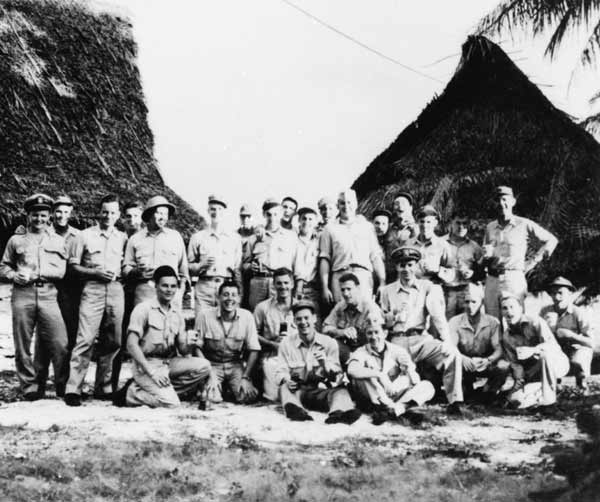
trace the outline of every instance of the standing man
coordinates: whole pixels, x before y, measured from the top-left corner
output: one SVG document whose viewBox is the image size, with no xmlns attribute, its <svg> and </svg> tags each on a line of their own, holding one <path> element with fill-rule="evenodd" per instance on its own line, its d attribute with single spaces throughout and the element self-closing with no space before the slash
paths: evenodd
<svg viewBox="0 0 600 502">
<path fill-rule="evenodd" d="M 413 245 L 420 251 L 422 257 L 419 266 L 417 277 L 428 279 L 435 284 L 442 284 L 448 276 L 450 271 L 450 247 L 447 241 L 434 233 L 439 223 L 439 214 L 433 206 L 429 205 L 425 205 L 417 213 L 419 233 Z"/>
<path fill-rule="evenodd" d="M 24 205 L 28 224 L 25 233 L 12 236 L 7 243 L 0 267 L 0 277 L 13 284 L 11 303 L 16 370 L 25 399 L 31 401 L 43 398 L 45 381 L 39 381 L 47 375 L 45 368 L 40 368 L 37 361 L 33 363 L 30 350 L 34 328 L 40 341 L 35 343 L 39 350 L 47 353 L 53 364 L 55 385 L 57 396 L 63 397 L 68 373 L 68 343 L 66 327 L 58 305 L 55 282 L 61 280 L 65 275 L 67 263 L 67 252 L 64 239 L 50 229 L 50 214 L 54 201 L 45 194 L 36 194 L 26 199 Z"/>
<path fill-rule="evenodd" d="M 124 292 L 121 282 L 121 271 L 127 238 L 125 234 L 116 229 L 115 225 L 120 216 L 119 201 L 113 194 L 101 198 L 99 224 L 81 232 L 72 249 L 69 259 L 69 266 L 73 274 L 81 278 L 84 283 L 80 306 L 77 342 L 73 350 L 70 365 L 70 374 L 66 389 L 65 402 L 68 406 L 81 406 L 81 391 L 90 362 L 95 340 L 99 340 L 94 396 L 96 399 L 111 400 L 113 362 L 119 351 L 121 345 L 124 302 Z"/>
<path fill-rule="evenodd" d="M 522 304 L 527 292 L 527 285 L 526 274 L 533 270 L 538 263 L 552 254 L 558 242 L 557 238 L 551 233 L 529 219 L 514 215 L 513 211 L 516 201 L 512 188 L 505 186 L 498 186 L 495 192 L 498 210 L 498 219 L 489 223 L 486 228 L 484 239 L 484 263 L 487 267 L 487 276 L 485 284 L 485 307 L 487 313 L 500 318 L 500 293 L 504 290 L 515 295 Z M 539 242 L 540 246 L 531 259 L 526 259 L 530 245 L 531 236 Z"/>
<path fill-rule="evenodd" d="M 250 380 L 261 349 L 256 329 L 256 325 L 251 313 L 239 307 L 240 296 L 239 285 L 230 280 L 221 284 L 219 291 L 219 307 L 201 310 L 196 317 L 196 329 L 199 333 L 196 355 L 204 357 L 211 363 L 212 373 L 208 391 L 209 399 L 214 402 L 221 402 L 224 389 L 223 384 L 227 385 L 237 403 L 250 403 L 256 400 L 259 393 Z M 244 354 L 248 354 L 244 362 Z"/>
<path fill-rule="evenodd" d="M 125 232 L 128 238 L 130 237 L 142 229 L 143 224 L 142 219 L 142 214 L 143 208 L 141 202 L 136 200 L 137 201 L 131 201 L 126 204 L 124 208 L 124 216 L 123 221 Z"/>
<path fill-rule="evenodd" d="M 391 217 L 391 213 L 384 209 L 378 209 L 373 214 L 373 223 L 378 242 L 383 252 L 384 261 L 387 281 L 390 282 L 394 280 L 395 274 L 395 268 L 388 254 L 388 248 L 387 244 L 389 237 Z"/>
<path fill-rule="evenodd" d="M 339 278 L 342 300 L 335 305 L 323 324 L 323 334 L 331 336 L 337 341 L 340 360 L 343 369 L 345 369 L 351 353 L 367 342 L 365 329 L 367 317 L 371 312 L 379 312 L 379 308 L 372 299 L 361 294 L 360 284 L 357 276 L 351 273 L 346 273 Z"/>
<path fill-rule="evenodd" d="M 553 305 L 544 309 L 541 315 L 548 323 L 563 351 L 569 357 L 572 372 L 575 376 L 578 387 L 587 393 L 588 387 L 586 379 L 590 374 L 594 348 L 594 331 L 589 318 L 582 308 L 578 307 L 573 304 L 575 288 L 571 281 L 563 277 L 557 277 L 550 283 L 548 291 L 553 301 Z"/>
<path fill-rule="evenodd" d="M 197 348 L 198 336 L 193 332 L 186 334 L 183 315 L 173 301 L 177 294 L 179 277 L 175 270 L 168 266 L 160 266 L 155 271 L 153 277 L 156 289 L 156 298 L 144 301 L 135 307 L 128 330 L 127 345 L 128 351 L 134 361 L 133 378 L 126 383 L 124 387 L 113 394 L 113 404 L 117 406 L 142 406 L 172 408 L 180 405 L 180 397 L 192 393 L 199 399 L 201 409 L 205 402 L 202 397 L 205 384 L 210 377 L 211 371 L 210 365 L 205 358 L 189 356 Z M 182 355 L 178 356 L 177 351 Z"/>
<path fill-rule="evenodd" d="M 320 299 L 320 292 L 318 274 L 319 239 L 317 235 L 317 214 L 315 210 L 307 207 L 303 207 L 298 211 L 299 223 L 298 245 L 294 267 L 294 272 L 296 296 L 299 299 L 307 299 L 315 304 L 318 326 L 320 326 L 320 314 L 318 306 Z"/>
<path fill-rule="evenodd" d="M 421 258 L 421 252 L 413 247 L 401 247 L 393 253 L 392 258 L 396 262 L 398 280 L 386 286 L 381 294 L 381 305 L 386 321 L 386 326 L 390 331 L 389 340 L 408 350 L 415 364 L 421 362 L 443 373 L 443 385 L 449 405 L 447 411 L 451 414 L 461 414 L 463 398 L 462 383 L 462 362 L 460 353 L 451 341 L 448 325 L 445 317 L 443 293 L 440 287 L 425 279 L 417 279 L 417 272 Z M 427 332 L 428 325 L 435 329 L 438 339 Z"/>
<path fill-rule="evenodd" d="M 557 380 L 567 374 L 569 370 L 569 361 L 567 357 L 562 351 L 546 322 L 538 317 L 524 315 L 522 306 L 518 297 L 512 293 L 507 292 L 502 294 L 501 302 L 502 314 L 506 323 L 502 338 L 502 343 L 505 357 L 508 362 L 515 383 L 508 400 L 513 405 L 521 408 L 537 405 L 547 406 L 556 403 L 556 396 Z M 525 385 L 529 382 L 535 382 L 535 385 Z"/>
<path fill-rule="evenodd" d="M 380 290 L 385 284 L 385 269 L 383 261 L 383 254 L 378 243 L 373 226 L 361 215 L 357 215 L 357 202 L 356 193 L 352 190 L 347 190 L 340 193 L 338 199 L 339 221 L 326 226 L 320 236 L 319 247 L 319 269 L 323 302 L 327 305 L 339 302 L 342 298 L 339 280 L 341 276 L 349 272 L 353 273 L 358 279 L 364 296 L 370 298 L 373 294 L 373 272 L 377 278 Z"/>
<path fill-rule="evenodd" d="M 305 408 L 328 412 L 325 424 L 340 423 L 352 424 L 362 415 L 355 406 L 346 388 L 340 384 L 342 373 L 340 368 L 337 346 L 334 340 L 315 331 L 315 324 L 314 306 L 310 301 L 302 300 L 293 306 L 294 321 L 298 331 L 296 335 L 285 337 L 279 347 L 278 357 L 280 362 L 277 377 L 280 387 L 281 400 L 286 416 L 292 421 L 309 421 L 313 420 Z"/>
<path fill-rule="evenodd" d="M 249 238 L 254 234 L 255 230 L 252 224 L 252 213 L 248 204 L 243 204 L 240 209 L 240 227 L 236 230 L 240 236 L 242 244 L 242 257 L 247 254 L 247 250 Z M 250 276 L 249 271 L 242 270 L 242 299 L 241 306 L 246 309 L 248 305 L 249 288 Z"/>
<path fill-rule="evenodd" d="M 320 234 L 325 227 L 331 222 L 333 222 L 336 220 L 337 212 L 336 204 L 334 200 L 330 197 L 325 196 L 320 199 L 317 206 L 321 219 L 317 227 L 317 232 Z"/>
<path fill-rule="evenodd" d="M 186 283 L 189 283 L 189 274 L 185 246 L 181 234 L 175 230 L 166 227 L 169 220 L 175 213 L 175 206 L 162 196 L 154 196 L 149 199 L 142 214 L 142 220 L 146 223 L 146 227 L 135 234 L 127 241 L 123 273 L 127 280 L 136 281 L 134 304 L 136 305 L 147 299 L 154 299 L 156 295 L 155 285 L 152 278 L 154 272 L 159 266 L 168 265 L 179 273 L 180 290 L 175 301 L 180 306 Z"/>
<path fill-rule="evenodd" d="M 190 274 L 198 277 L 195 287 L 195 309 L 197 314 L 201 309 L 217 307 L 218 302 L 218 289 L 225 280 L 233 280 L 241 285 L 241 267 L 242 249 L 241 238 L 237 232 L 226 230 L 223 226 L 222 219 L 227 206 L 222 197 L 211 195 L 208 200 L 208 211 L 210 219 L 209 227 L 192 235 L 188 247 L 188 258 Z"/>
<path fill-rule="evenodd" d="M 479 280 L 480 264 L 483 252 L 481 247 L 468 236 L 470 218 L 457 212 L 452 219 L 450 234 L 448 238 L 449 250 L 449 265 L 451 269 L 448 279 L 443 285 L 446 303 L 446 316 L 449 319 L 464 312 L 465 293 L 469 283 Z"/>
<path fill-rule="evenodd" d="M 266 224 L 262 235 L 255 235 L 249 238 L 247 250 L 243 260 L 243 270 L 251 276 L 249 288 L 249 309 L 253 311 L 257 304 L 273 295 L 273 271 L 279 268 L 293 269 L 298 243 L 297 234 L 280 226 L 281 218 L 281 206 L 276 199 L 270 198 L 264 202 L 262 208 Z"/>
<path fill-rule="evenodd" d="M 293 315 L 291 310 L 293 295 L 293 279 L 291 270 L 283 268 L 275 271 L 273 277 L 276 295 L 258 304 L 254 312 L 254 317 L 256 324 L 259 341 L 261 345 L 261 359 L 260 364 L 263 375 L 263 394 L 266 399 L 275 402 L 278 398 L 278 384 L 276 380 L 276 373 L 278 362 L 276 357 L 279 346 L 283 338 L 295 332 L 295 328 L 293 324 Z"/>
<path fill-rule="evenodd" d="M 419 233 L 419 228 L 413 215 L 413 208 L 414 202 L 413 198 L 410 194 L 403 192 L 399 192 L 393 202 L 391 224 L 385 242 L 384 250 L 385 256 L 389 258 L 391 268 L 395 270 L 395 266 L 391 257 L 392 253 L 400 247 L 413 244 Z M 388 282 L 393 282 L 395 279 L 395 273 L 388 277 Z"/>
<path fill-rule="evenodd" d="M 298 207 L 298 203 L 295 199 L 290 196 L 287 196 L 283 198 L 281 205 L 282 207 L 282 212 L 281 227 L 288 230 L 296 231 L 294 219 Z"/>
<path fill-rule="evenodd" d="M 463 376 L 463 387 L 467 394 L 473 393 L 473 384 L 478 377 L 488 377 L 486 389 L 491 395 L 495 395 L 503 386 L 509 373 L 509 367 L 505 361 L 501 361 L 503 353 L 501 343 L 501 326 L 499 321 L 494 317 L 483 312 L 483 300 L 484 294 L 481 286 L 470 283 L 466 286 L 464 301 L 465 305 L 465 312 L 450 319 L 449 326 L 452 341 L 458 348 L 462 356 Z"/>
</svg>

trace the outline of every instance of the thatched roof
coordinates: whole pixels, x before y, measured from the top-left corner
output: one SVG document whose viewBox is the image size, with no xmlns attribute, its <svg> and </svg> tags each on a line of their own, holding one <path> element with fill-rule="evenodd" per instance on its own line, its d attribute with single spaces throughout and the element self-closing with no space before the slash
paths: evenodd
<svg viewBox="0 0 600 502">
<path fill-rule="evenodd" d="M 479 227 L 494 217 L 494 209 L 490 195 L 495 184 L 509 184 L 519 193 L 517 212 L 533 219 L 554 232 L 560 238 L 560 244 L 551 262 L 542 267 L 533 278 L 538 285 L 545 276 L 559 271 L 582 283 L 597 282 L 599 263 L 598 249 L 600 232 L 600 145 L 565 113 L 557 109 L 497 45 L 482 37 L 472 36 L 463 45 L 462 58 L 453 77 L 441 95 L 434 98 L 414 122 L 407 127 L 388 148 L 375 159 L 353 185 L 358 194 L 362 211 L 370 215 L 375 208 L 390 205 L 397 191 L 413 192 L 418 204 L 433 203 L 448 218 L 456 206 L 469 211 L 479 222 Z"/>
<path fill-rule="evenodd" d="M 0 247 L 20 219 L 23 200 L 33 192 L 42 191 L 54 196 L 67 192 L 74 199 L 80 224 L 89 223 L 96 213 L 99 198 L 106 193 L 117 193 L 123 200 L 144 199 L 156 194 L 164 194 L 178 206 L 178 215 L 172 224 L 187 235 L 203 224 L 203 219 L 164 183 L 153 156 L 153 137 L 147 121 L 147 112 L 136 62 L 137 48 L 132 36 L 132 28 L 128 21 L 116 15 L 92 12 L 80 2 L 32 0 L 0 0 L 0 171 Z"/>
</svg>

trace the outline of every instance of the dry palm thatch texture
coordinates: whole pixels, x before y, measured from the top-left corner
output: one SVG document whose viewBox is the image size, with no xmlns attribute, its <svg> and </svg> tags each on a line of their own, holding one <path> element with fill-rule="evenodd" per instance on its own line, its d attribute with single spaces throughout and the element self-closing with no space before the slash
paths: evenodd
<svg viewBox="0 0 600 502">
<path fill-rule="evenodd" d="M 33 192 L 41 191 L 53 196 L 67 192 L 74 198 L 79 225 L 89 224 L 95 215 L 99 198 L 106 193 L 117 193 L 123 200 L 144 199 L 156 194 L 164 194 L 176 204 L 179 212 L 173 224 L 187 236 L 204 223 L 202 217 L 165 185 L 153 156 L 153 136 L 147 122 L 147 112 L 136 62 L 136 48 L 130 22 L 116 15 L 92 12 L 79 2 L 32 0 L 0 0 L 0 177 L 2 184 L 0 195 L 0 248 L 4 244 L 15 226 L 22 221 L 22 204 L 25 197 Z"/>
<path fill-rule="evenodd" d="M 476 220 L 474 230 L 476 234 L 495 216 L 491 195 L 494 185 L 510 184 L 518 194 L 517 212 L 538 222 L 555 233 L 561 242 L 551 260 L 538 267 L 530 279 L 534 288 L 540 286 L 551 275 L 559 272 L 584 285 L 597 286 L 600 258 L 597 251 L 600 241 L 600 146 L 588 132 L 574 123 L 568 115 L 557 109 L 496 44 L 481 36 L 471 36 L 463 46 L 462 58 L 453 77 L 441 95 L 434 98 L 413 123 L 408 126 L 386 150 L 377 156 L 353 185 L 359 196 L 361 208 L 367 215 L 380 206 L 390 207 L 395 194 L 400 191 L 412 192 L 418 204 L 433 203 L 441 212 L 446 223 L 455 209 L 468 211 Z"/>
</svg>

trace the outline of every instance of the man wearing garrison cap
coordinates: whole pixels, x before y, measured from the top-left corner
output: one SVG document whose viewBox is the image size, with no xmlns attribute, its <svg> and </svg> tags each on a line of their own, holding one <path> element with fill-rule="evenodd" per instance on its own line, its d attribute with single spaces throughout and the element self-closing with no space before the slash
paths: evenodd
<svg viewBox="0 0 600 502">
<path fill-rule="evenodd" d="M 33 361 L 30 348 L 34 330 L 38 339 L 36 347 L 50 355 L 53 365 L 56 394 L 63 397 L 68 373 L 68 343 L 66 327 L 57 302 L 57 290 L 55 283 L 64 277 L 67 264 L 67 252 L 65 240 L 54 232 L 49 226 L 53 200 L 45 194 L 36 194 L 25 200 L 24 207 L 27 214 L 27 228 L 25 232 L 13 235 L 7 243 L 0 266 L 0 278 L 13 284 L 11 305 L 12 309 L 13 333 L 15 349 L 15 360 L 17 375 L 26 401 L 44 398 L 46 370 L 39 367 L 39 360 Z"/>
<path fill-rule="evenodd" d="M 202 308 L 212 308 L 218 306 L 218 289 L 225 280 L 233 279 L 241 285 L 241 270 L 242 248 L 241 239 L 238 233 L 224 228 L 223 221 L 223 214 L 228 207 L 222 196 L 210 195 L 208 199 L 208 211 L 210 222 L 208 227 L 192 235 L 188 247 L 188 258 L 190 275 L 199 277 L 194 290 L 196 315 Z"/>
<path fill-rule="evenodd" d="M 552 254 L 558 242 L 556 237 L 536 223 L 526 218 L 514 215 L 513 211 L 516 201 L 512 188 L 507 186 L 498 186 L 495 191 L 495 197 L 497 204 L 498 218 L 487 225 L 484 237 L 483 246 L 484 250 L 483 263 L 487 268 L 487 276 L 485 284 L 485 304 L 486 312 L 500 318 L 500 291 L 512 292 L 522 303 L 527 292 L 527 285 L 526 274 L 533 270 L 538 263 Z M 530 258 L 531 237 L 541 244 Z"/>
</svg>

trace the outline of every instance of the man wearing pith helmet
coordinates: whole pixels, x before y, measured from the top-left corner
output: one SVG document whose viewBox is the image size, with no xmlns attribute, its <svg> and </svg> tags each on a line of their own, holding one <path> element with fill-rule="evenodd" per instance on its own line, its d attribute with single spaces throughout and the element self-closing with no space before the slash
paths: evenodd
<svg viewBox="0 0 600 502">
<path fill-rule="evenodd" d="M 25 400 L 34 400 L 43 398 L 45 381 L 40 382 L 40 373 L 44 378 L 46 373 L 33 362 L 30 349 L 34 328 L 39 339 L 36 345 L 39 349 L 48 353 L 53 363 L 56 392 L 58 396 L 63 396 L 68 373 L 67 330 L 57 302 L 57 291 L 55 283 L 64 277 L 67 264 L 67 252 L 64 239 L 51 230 L 49 226 L 53 200 L 45 194 L 35 194 L 25 201 L 24 208 L 27 214 L 27 228 L 25 233 L 12 236 L 7 243 L 0 267 L 0 278 L 13 284 L 12 297 L 12 314 L 16 369 Z"/>
<path fill-rule="evenodd" d="M 152 278 L 155 269 L 163 265 L 171 266 L 179 275 L 179 283 L 180 287 L 175 304 L 180 305 L 185 286 L 189 279 L 188 264 L 184 242 L 180 233 L 166 226 L 169 220 L 175 213 L 175 207 L 163 196 L 158 195 L 150 198 L 146 204 L 141 218 L 147 226 L 129 238 L 127 243 L 123 271 L 124 276 L 128 279 L 136 282 L 134 303 L 136 305 L 145 300 L 156 298 L 156 292 Z"/>
</svg>

